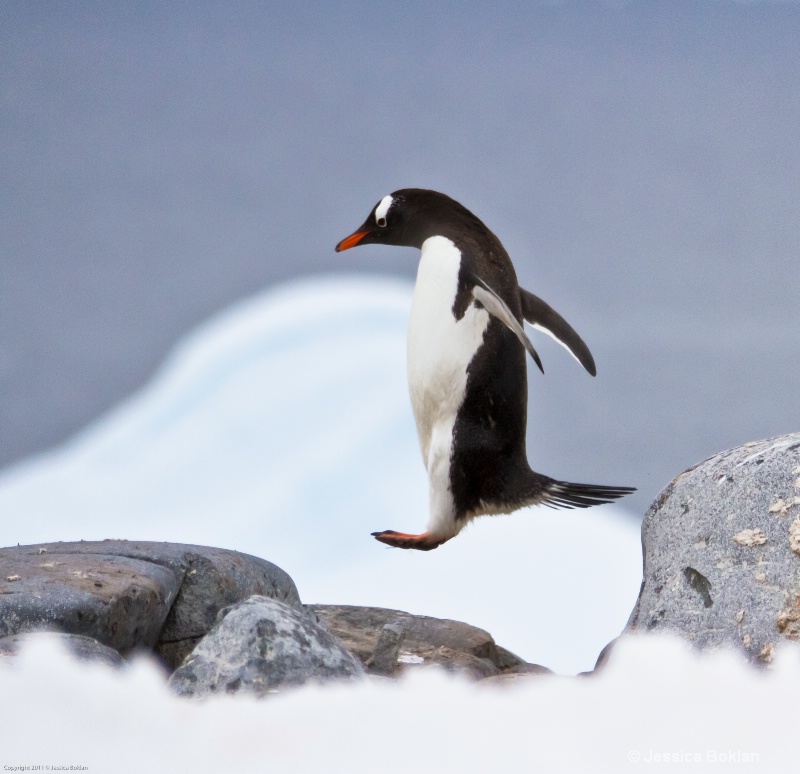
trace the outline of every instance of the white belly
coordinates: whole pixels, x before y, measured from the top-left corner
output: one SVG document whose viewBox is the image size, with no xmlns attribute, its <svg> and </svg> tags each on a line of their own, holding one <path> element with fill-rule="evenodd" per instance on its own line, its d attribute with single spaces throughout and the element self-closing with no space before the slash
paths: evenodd
<svg viewBox="0 0 800 774">
<path fill-rule="evenodd" d="M 452 498 L 449 491 L 449 469 L 455 418 L 464 398 L 466 386 L 466 370 L 482 341 L 489 319 L 487 311 L 471 302 L 461 320 L 455 320 L 452 309 L 456 294 L 460 264 L 460 252 L 448 238 L 437 236 L 426 240 L 423 244 L 409 322 L 407 353 L 409 391 L 424 463 L 428 472 L 431 492 L 431 528 L 445 529 L 444 522 L 452 518 Z"/>
</svg>

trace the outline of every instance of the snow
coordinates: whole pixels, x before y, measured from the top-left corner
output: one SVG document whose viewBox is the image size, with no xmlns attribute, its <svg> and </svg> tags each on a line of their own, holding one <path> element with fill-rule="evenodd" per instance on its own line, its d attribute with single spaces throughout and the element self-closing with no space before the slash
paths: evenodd
<svg viewBox="0 0 800 774">
<path fill-rule="evenodd" d="M 412 286 L 402 279 L 340 277 L 308 279 L 268 290 L 217 315 L 184 339 L 148 386 L 62 447 L 0 473 L 0 545 L 114 538 L 205 544 L 240 550 L 273 561 L 292 575 L 305 602 L 373 605 L 464 621 L 490 631 L 498 643 L 525 658 L 565 674 L 590 669 L 602 647 L 622 630 L 637 596 L 641 577 L 639 527 L 618 505 L 571 512 L 537 508 L 502 517 L 482 518 L 449 543 L 430 553 L 385 548 L 369 536 L 379 530 L 422 531 L 428 519 L 427 481 L 418 446 L 406 385 L 405 341 Z"/>
<path fill-rule="evenodd" d="M 539 677 L 507 688 L 476 685 L 441 673 L 437 668 L 425 669 L 396 683 L 375 679 L 348 685 L 310 686 L 261 701 L 242 696 L 220 697 L 198 702 L 170 696 L 159 671 L 148 661 L 138 661 L 125 671 L 73 662 L 51 642 L 32 644 L 13 666 L 0 662 L 0 685 L 4 708 L 0 734 L 0 762 L 8 772 L 24 766 L 83 767 L 94 774 L 154 771 L 207 772 L 232 771 L 309 772 L 613 772 L 662 770 L 733 770 L 786 771 L 796 759 L 796 692 L 800 671 L 797 651 L 782 651 L 767 674 L 757 672 L 726 651 L 700 657 L 670 638 L 640 636 L 619 644 L 604 672 L 592 678 Z"/>
</svg>

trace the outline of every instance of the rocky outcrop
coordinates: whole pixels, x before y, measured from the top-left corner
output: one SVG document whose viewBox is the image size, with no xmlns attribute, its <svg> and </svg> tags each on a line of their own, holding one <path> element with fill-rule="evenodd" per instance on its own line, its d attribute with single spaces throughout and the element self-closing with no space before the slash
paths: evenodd
<svg viewBox="0 0 800 774">
<path fill-rule="evenodd" d="M 642 589 L 626 630 L 634 632 L 668 630 L 678 633 L 702 649 L 729 643 L 742 650 L 753 663 L 769 662 L 778 643 L 800 639 L 800 433 L 750 443 L 716 455 L 679 475 L 659 496 L 646 514 L 642 529 L 644 563 Z"/>
<path fill-rule="evenodd" d="M 356 678 L 363 675 L 361 664 L 329 633 L 319 626 L 305 613 L 276 600 L 254 595 L 244 602 L 222 611 L 217 624 L 202 640 L 182 665 L 173 674 L 169 682 L 175 693 L 186 696 L 204 696 L 214 693 L 233 693 L 244 692 L 261 696 L 306 683 Z"/>
<path fill-rule="evenodd" d="M 256 594 L 276 599 L 300 609 L 300 599 L 292 579 L 276 565 L 256 557 L 222 549 L 181 544 L 112 540 L 95 542 L 55 543 L 0 549 L 0 637 L 43 629 L 89 636 L 125 655 L 135 650 L 154 650 L 171 669 L 177 666 L 212 626 L 220 610 Z"/>
<path fill-rule="evenodd" d="M 368 671 L 378 674 L 395 675 L 414 667 L 437 664 L 448 670 L 479 679 L 497 675 L 512 668 L 527 666 L 523 660 L 497 645 L 490 634 L 476 627 L 456 621 L 413 615 L 405 612 L 380 608 L 330 605 L 309 605 L 325 628 L 337 637 L 349 651 L 358 657 Z"/>
<path fill-rule="evenodd" d="M 119 664 L 132 652 L 148 651 L 158 655 L 173 675 L 172 684 L 183 696 L 242 690 L 262 695 L 292 685 L 363 673 L 393 677 L 412 669 L 435 665 L 477 679 L 516 673 L 538 674 L 548 670 L 529 664 L 497 645 L 487 631 L 462 623 L 378 608 L 325 605 L 303 606 L 291 577 L 270 562 L 233 551 L 182 544 L 107 540 L 98 542 L 54 543 L 0 549 L 0 655 L 16 653 L 24 642 L 53 631 L 76 656 Z"/>
</svg>

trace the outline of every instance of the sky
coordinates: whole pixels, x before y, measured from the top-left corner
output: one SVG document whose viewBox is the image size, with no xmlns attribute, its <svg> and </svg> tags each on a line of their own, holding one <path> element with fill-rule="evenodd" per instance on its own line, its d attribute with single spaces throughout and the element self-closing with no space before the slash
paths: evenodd
<svg viewBox="0 0 800 774">
<path fill-rule="evenodd" d="M 366 247 L 337 256 L 332 246 L 355 228 L 383 195 L 402 186 L 441 189 L 469 207 L 497 233 L 513 258 L 522 284 L 558 309 L 588 342 L 599 368 L 594 380 L 553 344 L 539 344 L 547 376 L 530 372 L 529 447 L 534 469 L 571 480 L 639 487 L 629 503 L 639 517 L 670 478 L 718 450 L 796 429 L 797 319 L 800 126 L 800 8 L 797 3 L 737 2 L 347 3 L 36 3 L 0 3 L 0 465 L 62 442 L 144 384 L 184 333 L 227 305 L 297 276 L 356 271 L 413 278 L 418 255 L 411 249 Z"/>
</svg>

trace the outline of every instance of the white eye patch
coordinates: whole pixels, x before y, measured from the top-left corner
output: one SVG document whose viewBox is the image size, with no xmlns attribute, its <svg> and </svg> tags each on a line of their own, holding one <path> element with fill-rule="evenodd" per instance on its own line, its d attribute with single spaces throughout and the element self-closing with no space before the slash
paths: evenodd
<svg viewBox="0 0 800 774">
<path fill-rule="evenodd" d="M 380 227 L 385 227 L 387 223 L 387 214 L 394 201 L 392 195 L 387 195 L 379 203 L 375 210 L 375 216 L 376 224 Z"/>
</svg>

